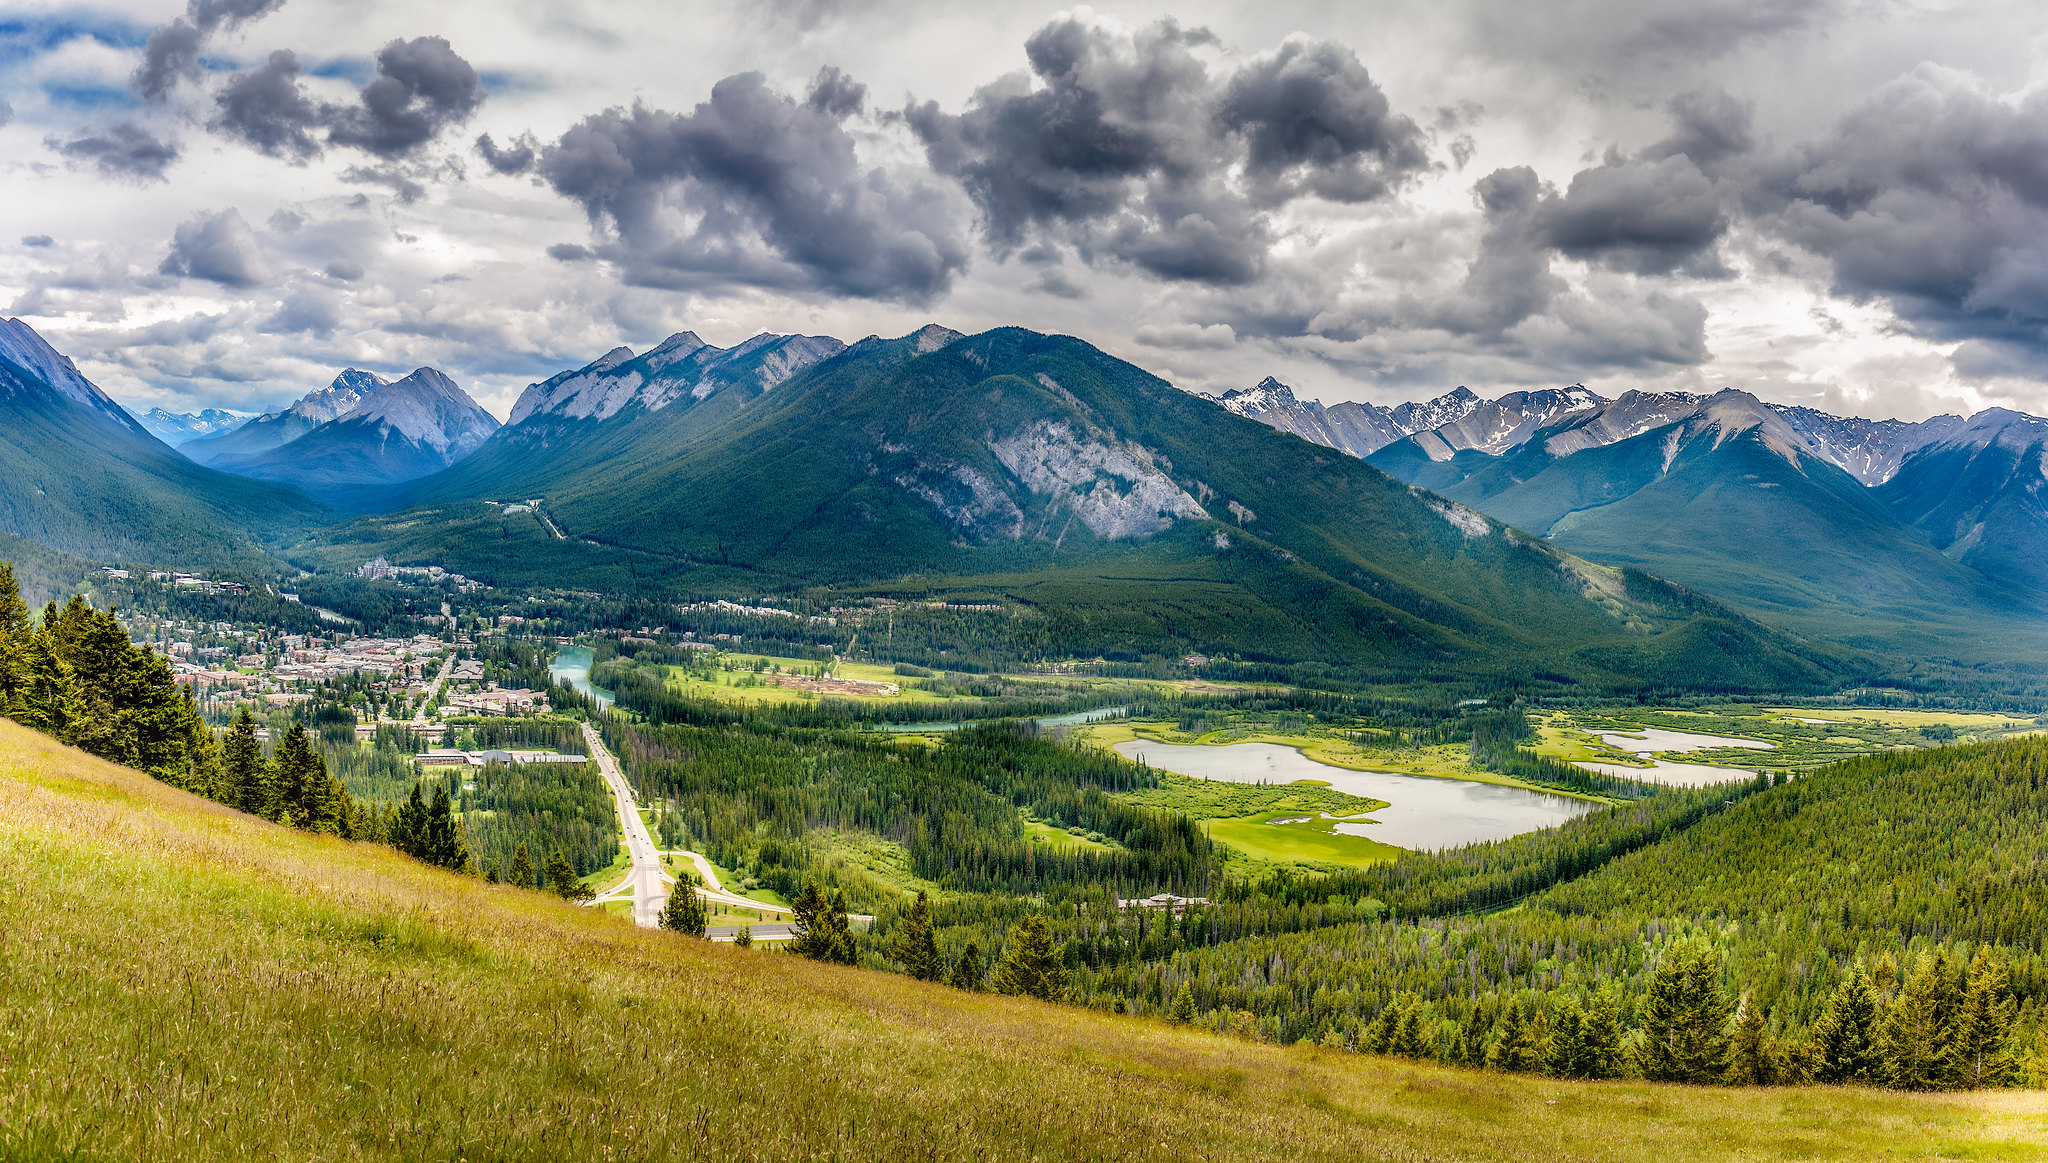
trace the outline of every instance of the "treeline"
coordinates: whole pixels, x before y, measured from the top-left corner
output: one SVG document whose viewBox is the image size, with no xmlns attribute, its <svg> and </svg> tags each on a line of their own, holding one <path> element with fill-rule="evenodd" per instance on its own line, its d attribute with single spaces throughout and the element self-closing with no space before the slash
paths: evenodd
<svg viewBox="0 0 2048 1163">
<path fill-rule="evenodd" d="M 1476 766 L 1532 784 L 1620 799 L 1632 799 L 1656 794 L 1656 785 L 1585 770 L 1577 765 L 1540 755 L 1519 745 L 1537 735 L 1519 704 L 1499 710 L 1474 715 L 1468 718 L 1471 761 Z"/>
<path fill-rule="evenodd" d="M 582 764 L 508 764 L 494 761 L 479 768 L 454 768 L 442 779 L 428 772 L 426 781 L 444 784 L 461 818 L 467 844 L 488 879 L 507 879 L 517 851 L 562 853 L 578 876 L 587 876 L 614 863 L 621 840 L 616 805 L 594 762 Z"/>
</svg>

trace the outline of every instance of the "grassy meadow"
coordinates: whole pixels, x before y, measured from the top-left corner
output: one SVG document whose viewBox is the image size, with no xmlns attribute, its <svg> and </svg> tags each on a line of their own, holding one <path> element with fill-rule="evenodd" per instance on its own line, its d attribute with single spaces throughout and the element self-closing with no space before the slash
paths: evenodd
<svg viewBox="0 0 2048 1163">
<path fill-rule="evenodd" d="M 1498 1159 L 1503 1160 L 2037 1158 L 2048 1148 L 2048 1094 L 2015 1093 L 1912 1096 L 1856 1090 L 1699 1090 L 1639 1083 L 1579 1084 L 1451 1070 L 1305 1047 L 1272 1046 L 1081 1009 L 987 996 L 651 932 L 541 896 L 436 871 L 383 848 L 291 832 L 197 799 L 0 722 L 0 1092 L 0 1156 L 12 1159 L 957 1159 Z"/>
</svg>

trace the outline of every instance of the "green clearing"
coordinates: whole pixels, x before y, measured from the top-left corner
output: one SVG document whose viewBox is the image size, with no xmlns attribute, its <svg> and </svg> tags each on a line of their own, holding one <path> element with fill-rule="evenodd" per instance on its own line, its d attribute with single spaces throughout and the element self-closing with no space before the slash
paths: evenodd
<svg viewBox="0 0 2048 1163">
<path fill-rule="evenodd" d="M 1026 816 L 1023 821 L 1024 836 L 1032 842 L 1055 848 L 1065 848 L 1089 851 L 1108 851 L 1118 846 L 1088 838 L 1085 834 L 1077 835 L 1064 828 L 1060 828 Z"/>
<path fill-rule="evenodd" d="M 0 726 L 0 998 L 8 1047 L 0 1059 L 0 1157 L 95 1160 L 711 1158 L 1240 1159 L 1693 1160 L 2039 1159 L 2048 1147 L 2048 1096 L 2037 1092 L 1911 1095 L 1856 1088 L 1761 1090 L 1517 1077 L 1235 1038 L 1149 1019 L 981 994 L 646 931 L 544 896 L 434 870 L 385 848 L 289 831 L 216 806 L 5 724 Z"/>
<path fill-rule="evenodd" d="M 1394 858 L 1401 850 L 1372 840 L 1335 832 L 1334 821 L 1322 816 L 1352 817 L 1388 806 L 1382 801 L 1353 796 L 1310 781 L 1284 785 L 1256 785 L 1197 779 L 1162 770 L 1158 787 L 1122 794 L 1129 802 L 1180 812 L 1199 821 L 1212 838 L 1227 844 L 1230 854 L 1254 864 L 1286 863 L 1322 868 L 1327 866 L 1360 867 Z M 1277 823 L 1273 820 L 1296 820 L 1300 822 Z"/>
</svg>

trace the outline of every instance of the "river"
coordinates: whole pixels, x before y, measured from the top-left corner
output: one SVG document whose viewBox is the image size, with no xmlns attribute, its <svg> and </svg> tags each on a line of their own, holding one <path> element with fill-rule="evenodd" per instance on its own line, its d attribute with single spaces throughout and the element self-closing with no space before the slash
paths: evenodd
<svg viewBox="0 0 2048 1163">
<path fill-rule="evenodd" d="M 556 684 L 566 682 L 580 694 L 593 700 L 601 711 L 607 710 L 615 700 L 613 692 L 594 687 L 589 681 L 589 674 L 594 661 L 594 654 L 590 649 L 581 647 L 567 647 L 558 652 L 549 665 L 550 682 Z"/>
<path fill-rule="evenodd" d="M 1315 779 L 1345 793 L 1387 802 L 1389 807 L 1367 814 L 1368 821 L 1339 821 L 1335 830 L 1414 850 L 1433 850 L 1503 838 L 1563 823 L 1597 806 L 1591 802 L 1518 788 L 1460 780 L 1340 768 L 1312 760 L 1294 748 L 1270 743 L 1244 743 L 1221 746 L 1168 744 L 1139 739 L 1114 745 L 1120 755 L 1162 769 L 1200 778 L 1252 784 L 1282 784 Z"/>
</svg>

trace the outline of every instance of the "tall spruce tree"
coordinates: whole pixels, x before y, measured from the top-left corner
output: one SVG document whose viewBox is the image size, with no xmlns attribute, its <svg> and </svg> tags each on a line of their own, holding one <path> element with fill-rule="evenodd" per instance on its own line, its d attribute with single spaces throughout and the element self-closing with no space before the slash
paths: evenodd
<svg viewBox="0 0 2048 1163">
<path fill-rule="evenodd" d="M 911 908 L 899 922 L 891 943 L 891 954 L 904 965 L 906 974 L 920 981 L 939 981 L 947 968 L 937 946 L 930 902 L 926 891 L 920 890 Z"/>
<path fill-rule="evenodd" d="M 836 890 L 828 896 L 814 881 L 808 881 L 799 896 L 792 902 L 793 926 L 796 936 L 790 943 L 791 951 L 818 960 L 852 965 L 855 961 L 855 946 L 846 914 L 844 894 Z"/>
<path fill-rule="evenodd" d="M 1730 1081 L 1739 1085 L 1761 1086 L 1774 1084 L 1779 1080 L 1782 1070 L 1776 1049 L 1769 1032 L 1769 1021 L 1760 1002 L 1752 995 L 1744 998 L 1737 1017 L 1731 1047 Z"/>
<path fill-rule="evenodd" d="M 550 890 L 565 900 L 586 900 L 594 894 L 585 886 L 573 867 L 559 848 L 548 857 L 544 872 Z"/>
<path fill-rule="evenodd" d="M 1873 1082 L 1883 1066 L 1876 1047 L 1877 997 L 1867 971 L 1859 964 L 1840 982 L 1830 998 L 1823 1015 L 1813 1026 L 1813 1075 L 1816 1081 L 1827 1083 Z"/>
<path fill-rule="evenodd" d="M 983 990 L 985 982 L 986 969 L 978 944 L 970 941 L 965 947 L 949 974 L 948 983 L 956 988 L 972 992 Z"/>
<path fill-rule="evenodd" d="M 1883 1062 L 1882 1081 L 1891 1088 L 1905 1090 L 1934 1090 L 1954 1087 L 1960 1074 L 1957 1041 L 1957 1021 L 1961 999 L 1947 949 L 1937 946 L 1931 953 L 1923 954 L 1906 983 L 1886 1010 L 1880 1029 L 1877 1051 Z"/>
<path fill-rule="evenodd" d="M 434 797 L 428 812 L 424 837 L 424 860 L 439 867 L 459 871 L 465 870 L 469 864 L 469 855 L 459 822 L 453 814 L 451 799 L 445 785 L 437 785 Z"/>
<path fill-rule="evenodd" d="M 1722 1081 L 1727 1073 L 1731 1007 L 1719 984 L 1721 961 L 1719 952 L 1703 939 L 1693 938 L 1678 942 L 1668 950 L 1651 975 L 1644 1002 L 1641 1065 L 1646 1079 L 1701 1084 Z"/>
<path fill-rule="evenodd" d="M 1958 1013 L 1955 1052 L 1958 1085 L 1972 1089 L 2011 1086 L 2018 1069 L 2011 1047 L 2014 1010 L 2007 970 L 1988 945 L 1979 945 L 1969 967 L 1967 983 Z"/>
<path fill-rule="evenodd" d="M 1501 1015 L 1494 1025 L 1495 1033 L 1494 1042 L 1487 1054 L 1486 1063 L 1489 1068 L 1510 1072 L 1526 1072 L 1534 1070 L 1539 1061 L 1538 1047 L 1517 999 L 1509 998 L 1503 1002 Z"/>
<path fill-rule="evenodd" d="M 508 876 L 508 883 L 526 889 L 536 888 L 535 868 L 525 843 L 520 843 L 515 852 Z"/>
<path fill-rule="evenodd" d="M 1544 1048 L 1544 1066 L 1547 1073 L 1560 1078 L 1588 1078 L 1588 1065 L 1583 1011 L 1575 999 L 1567 995 L 1559 998 L 1553 1007 L 1548 1039 Z"/>
<path fill-rule="evenodd" d="M 1182 982 L 1168 1011 L 1168 1020 L 1179 1025 L 1193 1021 L 1196 1013 L 1196 1006 L 1189 983 Z"/>
<path fill-rule="evenodd" d="M 1613 989 L 1600 989 L 1595 992 L 1586 1007 L 1581 1028 L 1583 1077 L 1591 1079 L 1606 1079 L 1618 1077 L 1621 1072 L 1623 1049 L 1618 1003 Z"/>
<path fill-rule="evenodd" d="M 398 807 L 391 819 L 387 840 L 391 845 L 407 855 L 423 860 L 427 858 L 426 829 L 428 811 L 421 782 L 415 781 L 408 800 Z"/>
<path fill-rule="evenodd" d="M 661 918 L 662 927 L 673 931 L 700 938 L 705 935 L 708 917 L 704 901 L 689 878 L 683 877 L 678 879 L 669 896 Z"/>
<path fill-rule="evenodd" d="M 10 714 L 25 680 L 24 657 L 27 641 L 33 630 L 28 611 L 21 597 L 19 587 L 11 562 L 0 562 L 0 714 Z"/>
<path fill-rule="evenodd" d="M 1056 946 L 1042 917 L 1030 913 L 1010 929 L 1008 944 L 996 968 L 994 977 L 996 989 L 1004 994 L 1029 996 L 1043 1000 L 1055 1000 L 1065 991 L 1067 974 L 1062 949 Z"/>
<path fill-rule="evenodd" d="M 247 707 L 242 706 L 222 745 L 222 779 L 226 793 L 225 802 L 246 812 L 271 818 L 275 811 L 272 773 L 255 733 L 255 725 Z"/>
<path fill-rule="evenodd" d="M 8 715 L 20 724 L 67 743 L 73 742 L 85 719 L 85 709 L 80 701 L 76 678 L 70 666 L 55 649 L 49 635 L 40 628 L 32 628 L 24 638 L 20 666 L 21 681 L 8 708 Z"/>
</svg>

